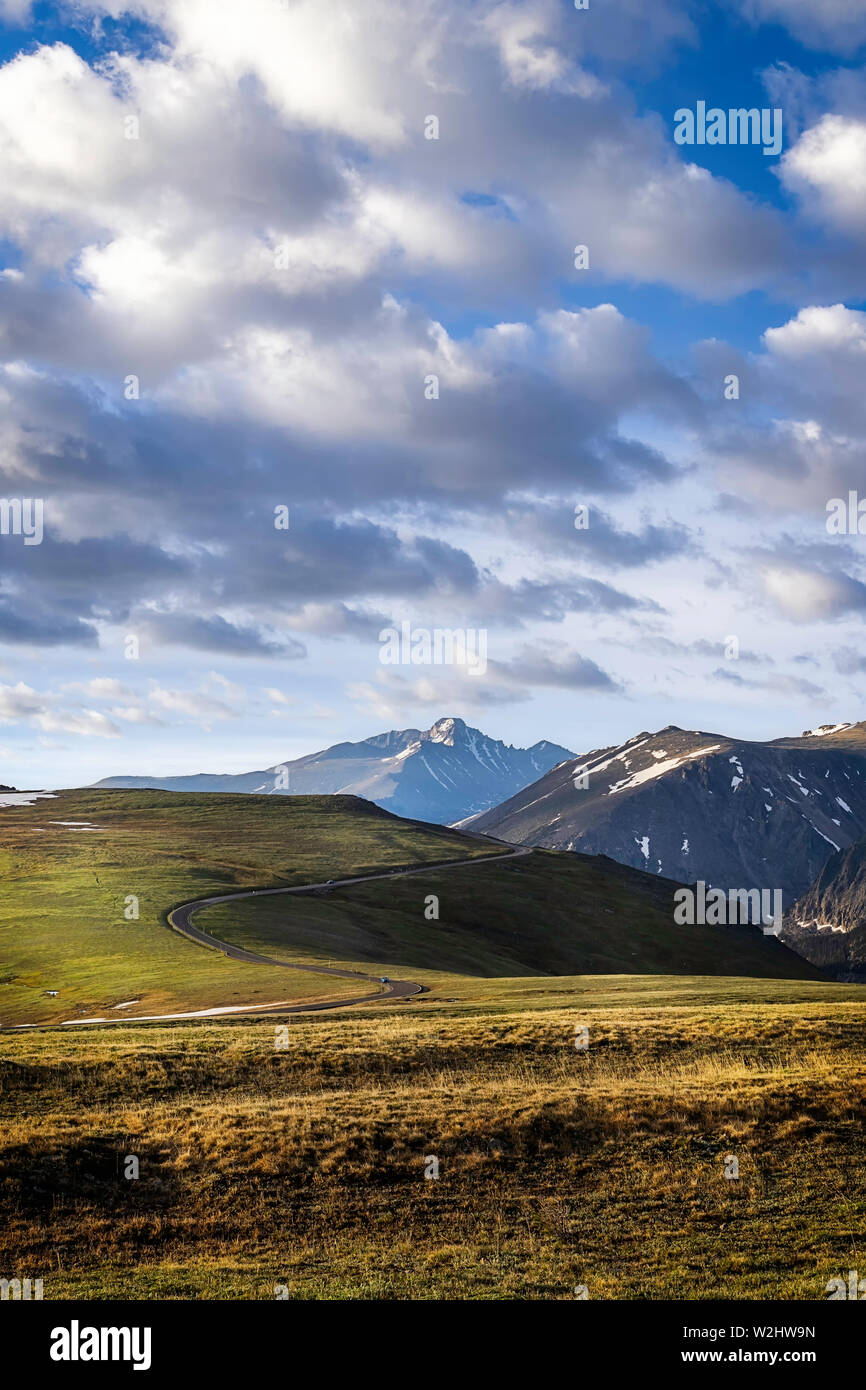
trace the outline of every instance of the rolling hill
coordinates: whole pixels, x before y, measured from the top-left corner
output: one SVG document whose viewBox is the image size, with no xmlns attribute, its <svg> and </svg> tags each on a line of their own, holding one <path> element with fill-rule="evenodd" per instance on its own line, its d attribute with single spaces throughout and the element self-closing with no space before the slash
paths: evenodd
<svg viewBox="0 0 866 1390">
<path fill-rule="evenodd" d="M 0 868 L 5 886 L 0 905 L 0 1026 L 101 1016 L 112 1018 L 297 998 L 331 998 L 354 992 L 344 982 L 235 961 L 190 942 L 166 928 L 166 913 L 178 904 L 207 895 L 251 888 L 279 887 L 405 865 L 472 857 L 501 847 L 444 828 L 396 819 L 371 803 L 352 797 L 280 798 L 83 789 L 0 808 Z"/>
<path fill-rule="evenodd" d="M 404 969 L 435 985 L 444 971 L 453 976 L 505 977 L 614 974 L 729 976 L 818 980 L 823 974 L 786 947 L 752 927 L 678 925 L 673 918 L 675 883 L 619 864 L 610 859 L 539 850 L 526 856 L 481 862 L 467 872 L 435 867 L 412 877 L 370 881 L 294 901 L 289 911 L 281 898 L 255 898 L 203 910 L 197 924 L 221 940 L 279 958 L 314 959 L 325 954 L 337 964 L 367 962 L 390 973 Z M 434 894 L 440 917 L 428 920 L 424 909 Z"/>
<path fill-rule="evenodd" d="M 0 861 L 5 883 L 0 908 L 0 1024 L 6 1025 L 151 1015 L 353 994 L 334 979 L 232 960 L 168 930 L 165 914 L 181 902 L 249 888 L 280 888 L 402 867 L 430 865 L 430 873 L 301 896 L 248 899 L 203 911 L 200 925 L 223 939 L 255 950 L 262 941 L 304 964 L 376 963 L 376 975 L 403 967 L 424 966 L 423 984 L 436 985 L 451 974 L 501 976 L 608 970 L 816 978 L 816 969 L 752 929 L 678 927 L 673 922 L 672 883 L 603 859 L 542 854 L 451 871 L 436 864 L 501 853 L 502 845 L 445 827 L 404 820 L 356 798 L 240 796 L 84 789 L 0 809 Z M 440 897 L 440 920 L 427 920 L 424 901 L 430 893 Z"/>
</svg>

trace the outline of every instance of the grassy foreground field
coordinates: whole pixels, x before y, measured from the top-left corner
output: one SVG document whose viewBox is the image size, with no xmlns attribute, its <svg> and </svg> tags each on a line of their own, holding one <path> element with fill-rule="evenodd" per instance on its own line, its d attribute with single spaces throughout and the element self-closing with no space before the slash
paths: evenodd
<svg viewBox="0 0 866 1390">
<path fill-rule="evenodd" d="M 824 1298 L 828 1278 L 866 1263 L 863 1117 L 866 1098 L 866 1005 L 857 986 L 734 979 L 598 977 L 462 981 L 459 1003 L 293 1019 L 279 1051 L 275 1021 L 207 1023 L 5 1037 L 1 1067 L 0 1272 L 45 1277 L 45 1298 L 272 1298 L 281 1284 L 292 1298 L 572 1298 L 579 1284 L 594 1298 Z M 123 1177 L 127 1154 L 141 1162 L 137 1181 Z M 588 1027 L 588 1048 L 575 1048 L 576 1028 Z M 731 1155 L 739 1161 L 739 1178 L 725 1178 Z M 424 1178 L 434 1156 L 440 1177 Z"/>
</svg>

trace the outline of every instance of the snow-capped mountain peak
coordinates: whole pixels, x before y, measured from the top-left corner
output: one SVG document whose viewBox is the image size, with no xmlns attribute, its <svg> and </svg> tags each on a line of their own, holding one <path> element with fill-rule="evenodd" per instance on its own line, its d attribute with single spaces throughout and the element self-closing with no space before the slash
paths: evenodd
<svg viewBox="0 0 866 1390">
<path fill-rule="evenodd" d="M 458 738 L 467 732 L 467 726 L 463 720 L 447 717 L 436 721 L 423 737 L 431 742 L 447 744 L 453 746 Z"/>
<path fill-rule="evenodd" d="M 370 800 L 399 815 L 446 824 L 486 811 L 573 754 L 559 745 L 542 740 L 529 749 L 517 748 L 490 737 L 452 716 L 437 719 L 428 730 L 393 730 L 353 743 L 341 743 L 265 771 L 236 775 L 205 775 L 175 778 L 109 778 L 98 785 L 121 787 L 151 787 L 180 791 L 236 792 L 283 795 L 326 794 L 353 794 Z"/>
</svg>

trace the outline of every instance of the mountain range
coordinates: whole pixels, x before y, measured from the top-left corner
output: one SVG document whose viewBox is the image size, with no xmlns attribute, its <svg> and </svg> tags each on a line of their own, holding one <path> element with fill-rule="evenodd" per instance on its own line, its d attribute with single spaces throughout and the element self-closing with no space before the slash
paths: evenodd
<svg viewBox="0 0 866 1390">
<path fill-rule="evenodd" d="M 488 737 L 459 718 L 440 718 L 427 730 L 412 729 L 383 733 L 355 743 L 341 742 L 318 752 L 265 769 L 241 774 L 201 774 L 175 777 L 113 776 L 94 784 L 102 788 L 299 795 L 344 793 L 363 797 L 400 816 L 447 824 L 483 811 L 504 800 L 560 762 L 574 757 L 570 750 L 543 740 L 524 750 Z"/>
<path fill-rule="evenodd" d="M 610 856 L 622 863 L 687 883 L 699 880 L 720 888 L 781 888 L 786 907 L 809 888 L 833 852 L 847 848 L 866 832 L 866 724 L 831 726 L 766 743 L 745 741 L 702 731 L 687 731 L 672 725 L 656 733 L 642 732 L 621 745 L 595 750 L 552 769 L 500 805 L 463 823 L 473 830 L 521 844 Z"/>
<path fill-rule="evenodd" d="M 428 729 L 392 730 L 355 743 L 344 742 L 273 767 L 242 774 L 170 777 L 124 776 L 105 778 L 97 787 L 294 795 L 345 793 L 363 797 L 401 817 L 446 824 L 522 845 L 605 857 L 668 880 L 731 889 L 781 889 L 785 911 L 782 940 L 813 964 L 843 979 L 866 980 L 866 723 L 825 725 L 797 736 L 759 743 L 672 725 L 579 756 L 545 739 L 524 750 L 491 738 L 457 718 L 441 718 Z"/>
</svg>

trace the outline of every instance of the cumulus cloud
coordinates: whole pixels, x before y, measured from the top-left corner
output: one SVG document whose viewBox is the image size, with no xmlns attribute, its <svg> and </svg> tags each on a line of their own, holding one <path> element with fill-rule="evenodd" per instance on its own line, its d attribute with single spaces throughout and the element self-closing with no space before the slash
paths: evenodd
<svg viewBox="0 0 866 1390">
<path fill-rule="evenodd" d="M 41 611 L 38 605 L 29 604 L 23 612 L 21 605 L 0 600 L 0 642 L 31 645 L 37 647 L 50 647 L 66 645 L 89 647 L 98 646 L 98 630 L 91 624 L 77 617 Z"/>
<path fill-rule="evenodd" d="M 573 498 L 543 499 L 528 498 L 508 505 L 503 524 L 509 535 L 547 549 L 553 545 L 559 553 L 578 562 L 588 559 L 610 568 L 637 568 L 682 555 L 695 547 L 695 537 L 685 525 L 671 518 L 662 525 L 646 522 L 632 530 L 619 526 L 603 508 L 575 502 Z"/>
<path fill-rule="evenodd" d="M 762 339 L 763 351 L 752 354 L 741 376 L 741 396 L 735 404 L 723 401 L 718 390 L 702 443 L 704 459 L 716 470 L 724 489 L 735 479 L 738 499 L 724 504 L 748 518 L 748 502 L 757 503 L 759 514 L 787 511 L 801 514 L 814 539 L 825 532 L 827 502 L 834 497 L 847 498 L 849 491 L 866 488 L 866 472 L 863 462 L 866 445 L 866 396 L 861 389 L 866 358 L 866 314 L 841 303 L 805 306 L 786 322 L 767 328 Z M 716 381 L 722 380 L 725 362 L 737 371 L 736 357 L 717 344 L 704 359 L 703 370 L 717 372 Z"/>
<path fill-rule="evenodd" d="M 793 147 L 784 154 L 781 163 L 781 177 L 787 187 L 806 201 L 811 216 L 822 218 L 838 229 L 856 236 L 866 228 L 866 118 L 827 112 L 813 125 L 803 132 Z"/>
<path fill-rule="evenodd" d="M 47 733 L 66 732 L 80 735 L 115 738 L 121 736 L 117 726 L 102 712 L 89 709 L 71 709 L 62 707 L 58 694 L 50 692 L 41 694 L 23 682 L 19 682 L 14 686 L 0 684 L 0 723 L 15 724 L 20 722 L 31 725 Z"/>
<path fill-rule="evenodd" d="M 7 23 L 22 24 L 28 21 L 31 17 L 33 7 L 32 0 L 0 0 L 0 20 Z"/>
<path fill-rule="evenodd" d="M 525 643 L 511 658 L 490 660 L 483 674 L 470 674 L 465 667 L 448 666 L 413 669 L 409 676 L 391 667 L 381 667 L 372 681 L 350 682 L 346 688 L 350 699 L 366 712 L 381 719 L 406 719 L 419 707 L 476 710 L 528 701 L 534 688 L 614 694 L 621 690 L 621 684 L 589 657 L 561 642 Z"/>
<path fill-rule="evenodd" d="M 58 711 L 48 711 L 38 714 L 35 718 L 36 725 L 47 732 L 63 732 L 81 735 L 113 738 L 120 737 L 120 731 L 107 715 L 97 711 L 88 710 L 76 713 Z"/>
<path fill-rule="evenodd" d="M 828 694 L 826 688 L 804 678 L 787 673 L 774 673 L 758 678 L 747 677 L 728 667 L 719 667 L 713 673 L 713 677 L 745 689 L 763 691 L 776 695 L 797 698 L 804 698 L 810 701 L 826 699 Z"/>
<path fill-rule="evenodd" d="M 594 661 L 581 653 L 569 650 L 562 644 L 555 644 L 554 649 L 538 644 L 525 645 L 511 660 L 491 662 L 493 678 L 518 687 L 553 687 L 571 690 L 604 690 L 610 692 L 617 690 L 619 684 Z"/>
<path fill-rule="evenodd" d="M 866 351 L 866 314 L 848 308 L 841 303 L 830 306 L 808 306 L 800 310 L 794 318 L 780 327 L 768 329 L 764 335 L 764 341 L 771 352 L 777 357 L 792 361 L 812 359 L 826 360 L 826 353 L 834 354 L 829 370 L 834 371 L 854 353 L 854 359 L 862 361 Z"/>
<path fill-rule="evenodd" d="M 487 506 L 524 482 L 528 457 L 538 486 L 615 494 L 672 481 L 678 470 L 660 447 L 632 435 L 623 423 L 639 415 L 694 425 L 700 410 L 689 385 L 655 357 L 647 332 L 609 303 L 578 309 L 544 308 L 459 333 L 412 301 L 421 274 L 446 295 L 499 297 L 506 282 L 530 301 L 559 263 L 568 275 L 577 235 L 592 246 L 592 272 L 663 281 L 710 295 L 764 282 L 785 240 L 777 214 L 682 160 L 663 133 L 590 68 L 595 59 L 636 61 L 695 38 L 686 6 L 625 4 L 615 25 L 604 15 L 591 27 L 552 4 L 453 6 L 252 2 L 241 17 L 229 7 L 144 0 L 78 7 L 96 17 L 136 16 L 155 26 L 161 41 L 86 58 L 69 43 L 31 46 L 0 68 L 0 174 L 8 191 L 1 228 L 20 259 L 1 280 L 5 476 L 51 493 L 51 537 L 38 556 L 8 555 L 9 586 L 38 594 L 39 613 L 5 619 L 8 639 L 95 645 L 104 625 L 144 623 L 154 643 L 275 658 L 303 653 L 280 629 L 363 636 L 386 598 L 481 593 L 480 610 L 494 611 L 501 596 L 466 550 L 422 534 L 396 534 L 368 513 L 400 501 Z M 687 544 L 683 532 L 648 526 L 633 543 L 601 518 L 585 548 L 602 565 L 673 552 Z M 562 600 L 507 584 L 518 620 L 533 592 L 549 610 L 634 608 L 599 579 L 585 579 Z M 285 497 L 299 520 L 285 536 L 266 536 L 268 510 Z M 423 140 L 428 111 L 438 111 L 439 141 Z M 575 119 L 550 121 L 552 94 Z M 124 398 L 127 374 L 138 377 L 140 400 Z"/>
<path fill-rule="evenodd" d="M 132 693 L 128 686 L 114 678 L 98 677 L 85 682 L 70 682 L 60 688 L 65 692 L 83 693 L 102 700 L 116 698 L 122 698 Z"/>
<path fill-rule="evenodd" d="M 859 612 L 859 577 L 847 554 L 794 556 L 766 542 L 756 575 L 706 544 L 707 469 L 740 494 L 743 526 L 758 526 L 772 505 L 807 508 L 823 523 L 821 489 L 855 476 L 866 438 L 862 314 L 830 299 L 795 305 L 754 352 L 713 344 L 696 373 L 664 342 L 667 310 L 688 295 L 705 305 L 749 291 L 797 293 L 803 250 L 788 210 L 715 174 L 672 142 L 669 119 L 625 84 L 696 41 L 693 4 L 626 0 L 582 14 L 554 0 L 336 0 L 250 0 L 242 6 L 193 0 L 76 0 L 59 43 L 37 16 L 31 41 L 0 68 L 0 470 L 6 492 L 46 498 L 45 543 L 0 545 L 0 639 L 25 660 L 38 648 L 62 648 L 87 674 L 59 696 L 9 695 L 22 721 L 63 720 L 76 733 L 224 724 L 251 709 L 242 690 L 173 674 L 211 652 L 246 669 L 280 711 L 278 664 L 300 685 L 345 652 L 365 662 L 380 628 L 408 616 L 428 625 L 485 624 L 502 640 L 484 683 L 447 673 L 378 676 L 353 692 L 376 717 L 417 704 L 526 704 L 533 690 L 609 694 L 621 688 L 588 636 L 600 627 L 621 643 L 666 630 L 699 598 L 709 567 L 733 601 L 760 581 L 763 599 L 799 622 Z M 863 231 L 860 116 L 853 102 L 830 115 L 812 103 L 780 175 L 814 235 L 856 240 Z M 818 20 L 783 0 L 755 0 L 750 15 L 844 36 L 846 15 L 829 1 Z M 112 658 L 127 631 L 140 633 L 148 666 L 145 691 L 89 667 Z M 722 412 L 718 381 L 727 360 L 744 385 L 737 411 Z M 685 664 L 710 653 L 675 633 Z M 574 503 L 590 505 L 590 527 L 573 529 Z M 575 269 L 575 245 L 589 246 L 589 269 Z M 28 8 L 7 0 L 4 17 L 14 24 Z M 278 507 L 291 510 L 289 529 L 274 527 Z M 554 646 L 540 624 L 557 624 L 563 642 Z"/>
<path fill-rule="evenodd" d="M 610 19 L 566 23 L 556 5 L 479 5 L 470 19 L 458 5 L 346 3 L 330 7 L 257 0 L 243 10 L 188 3 L 89 8 L 141 14 L 164 30 L 167 42 L 158 54 L 107 53 L 93 65 L 62 42 L 23 53 L 0 70 L 0 172 L 4 176 L 6 230 L 29 254 L 13 303 L 23 305 L 37 295 L 39 267 L 61 271 L 66 295 L 52 295 L 68 336 L 86 325 L 89 354 L 103 372 L 123 348 L 152 379 L 221 350 L 229 333 L 239 358 L 268 354 L 269 333 L 280 318 L 293 317 L 295 338 L 339 307 L 322 308 L 321 293 L 346 292 L 349 313 L 409 274 L 457 275 L 463 295 L 489 291 L 507 275 L 512 283 L 538 287 L 557 261 L 567 274 L 577 233 L 591 248 L 594 271 L 668 283 L 704 295 L 751 287 L 775 277 L 785 240 L 780 218 L 708 172 L 682 161 L 657 126 L 624 109 L 623 93 L 582 74 L 578 54 L 611 31 Z M 637 29 L 685 37 L 691 30 L 682 8 L 628 4 L 616 22 L 618 47 Z M 573 115 L 552 127 L 546 102 L 554 86 Z M 437 142 L 423 140 L 425 112 L 435 107 L 441 127 Z M 478 191 L 510 213 L 493 218 L 471 194 Z M 481 169 L 486 187 L 473 187 Z"/>
<path fill-rule="evenodd" d="M 761 576 L 765 594 L 783 616 L 794 621 L 807 622 L 831 620 L 852 612 L 862 612 L 866 607 L 866 584 L 841 571 L 822 571 L 795 564 L 775 563 L 767 562 Z"/>
<path fill-rule="evenodd" d="M 157 710 L 173 715 L 179 715 L 207 726 L 214 720 L 223 720 L 238 717 L 238 708 L 204 691 L 192 691 L 166 688 L 157 686 L 148 693 L 147 699 L 149 704 Z"/>
</svg>

